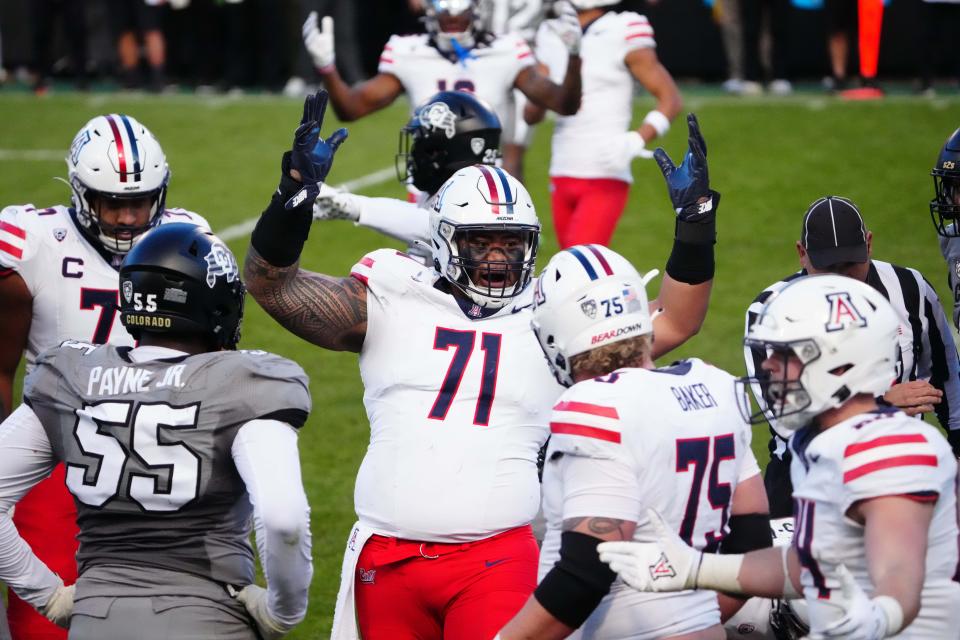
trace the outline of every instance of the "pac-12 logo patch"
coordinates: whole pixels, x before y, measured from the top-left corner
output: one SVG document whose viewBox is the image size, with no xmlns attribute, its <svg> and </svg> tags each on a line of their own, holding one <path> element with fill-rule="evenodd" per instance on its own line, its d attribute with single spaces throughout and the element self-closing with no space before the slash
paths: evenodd
<svg viewBox="0 0 960 640">
<path fill-rule="evenodd" d="M 825 330 L 829 332 L 841 330 L 852 326 L 859 327 L 863 327 L 867 326 L 867 320 L 859 311 L 854 304 L 852 300 L 849 292 L 844 291 L 826 294 L 826 298 L 830 306 L 829 311 L 828 320 L 825 324 Z"/>
<path fill-rule="evenodd" d="M 65 238 L 67 234 L 67 230 L 64 228 L 56 228 L 53 232 L 54 237 L 58 242 L 62 242 Z"/>
<path fill-rule="evenodd" d="M 133 295 L 133 285 L 131 280 L 127 280 L 122 282 L 121 288 L 123 297 L 125 301 L 129 304 L 131 302 Z"/>
<path fill-rule="evenodd" d="M 206 277 L 206 283 L 211 289 L 215 286 L 217 277 L 224 276 L 229 284 L 238 278 L 239 272 L 235 258 L 229 250 L 224 245 L 215 243 L 205 258 L 208 265 Z"/>
</svg>

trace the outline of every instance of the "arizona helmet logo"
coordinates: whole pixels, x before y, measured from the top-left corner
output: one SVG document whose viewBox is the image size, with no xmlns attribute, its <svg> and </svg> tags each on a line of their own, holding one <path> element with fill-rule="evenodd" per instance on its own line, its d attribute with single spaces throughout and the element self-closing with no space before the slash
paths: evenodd
<svg viewBox="0 0 960 640">
<path fill-rule="evenodd" d="M 64 228 L 56 228 L 53 232 L 54 237 L 58 242 L 62 242 L 66 237 L 68 231 Z"/>
<path fill-rule="evenodd" d="M 845 329 L 850 326 L 861 327 L 867 327 L 867 320 L 859 311 L 853 303 L 849 293 L 844 291 L 827 294 L 826 298 L 830 306 L 829 311 L 828 320 L 825 324 L 825 330 L 831 332 Z"/>
<path fill-rule="evenodd" d="M 435 102 L 423 108 L 419 117 L 421 128 L 442 131 L 448 139 L 453 138 L 456 132 L 456 117 L 448 105 L 442 102 Z"/>
<path fill-rule="evenodd" d="M 210 251 L 205 257 L 205 259 L 208 265 L 207 269 L 206 280 L 208 287 L 213 288 L 216 283 L 216 278 L 221 276 L 226 277 L 228 283 L 232 282 L 239 277 L 239 270 L 235 259 L 231 252 L 222 244 L 213 244 Z"/>
</svg>

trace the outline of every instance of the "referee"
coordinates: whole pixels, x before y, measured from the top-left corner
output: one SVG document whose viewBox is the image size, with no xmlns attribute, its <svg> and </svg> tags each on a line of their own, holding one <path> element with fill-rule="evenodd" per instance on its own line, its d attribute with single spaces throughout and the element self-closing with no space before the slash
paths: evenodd
<svg viewBox="0 0 960 640">
<path fill-rule="evenodd" d="M 802 269 L 763 290 L 747 309 L 745 329 L 748 333 L 766 301 L 793 280 L 809 274 L 836 273 L 864 281 L 882 293 L 897 311 L 901 321 L 900 341 L 901 355 L 897 381 L 881 399 L 883 403 L 896 406 L 911 416 L 920 416 L 923 412 L 935 411 L 955 454 L 960 455 L 960 362 L 946 316 L 935 291 L 919 271 L 870 258 L 872 235 L 866 228 L 858 208 L 849 199 L 828 195 L 813 202 L 805 214 L 800 239 L 796 244 Z M 789 472 L 790 454 L 785 444 L 791 432 L 778 426 L 765 410 L 772 436 L 769 446 L 772 457 L 764 475 L 772 518 L 792 516 L 792 489 Z M 745 346 L 744 353 L 748 375 L 752 376 L 761 369 L 760 364 L 767 355 Z M 759 388 L 753 387 L 754 396 L 762 410 L 766 409 Z"/>
</svg>

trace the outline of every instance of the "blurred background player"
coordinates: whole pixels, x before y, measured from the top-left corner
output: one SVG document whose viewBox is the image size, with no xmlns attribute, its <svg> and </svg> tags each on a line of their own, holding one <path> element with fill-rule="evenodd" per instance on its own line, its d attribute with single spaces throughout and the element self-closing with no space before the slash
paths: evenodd
<svg viewBox="0 0 960 640">
<path fill-rule="evenodd" d="M 615 542 L 600 544 L 600 556 L 632 587 L 645 591 L 670 592 L 696 588 L 773 597 L 803 597 L 808 605 L 811 638 L 953 638 L 960 623 L 960 585 L 953 579 L 957 568 L 957 459 L 937 428 L 877 403 L 898 368 L 900 320 L 891 304 L 872 286 L 848 277 L 826 274 L 796 279 L 768 301 L 744 342 L 766 354 L 762 374 L 744 380 L 761 387 L 767 406 L 781 425 L 794 432 L 790 439 L 797 519 L 793 546 L 722 557 L 696 551 L 667 527 L 660 526 L 655 543 Z M 651 511 L 651 517 L 662 522 L 658 513 Z"/>
<path fill-rule="evenodd" d="M 581 47 L 583 86 L 583 98 L 580 110 L 574 115 L 562 114 L 557 120 L 553 135 L 549 173 L 553 219 L 560 247 L 593 243 L 608 245 L 626 204 L 632 179 L 631 162 L 636 157 L 650 158 L 654 154 L 645 147 L 651 141 L 665 134 L 682 107 L 681 97 L 672 77 L 657 59 L 653 29 L 645 17 L 632 12 L 618 12 L 612 9 L 613 0 L 574 0 L 579 22 L 584 31 Z M 553 32 L 541 26 L 537 38 L 537 55 L 550 69 L 551 77 L 558 78 L 567 73 L 563 45 Z M 658 101 L 656 107 L 647 113 L 638 130 L 630 130 L 635 79 Z M 528 121 L 535 122 L 543 117 L 544 111 L 532 104 L 527 107 Z"/>
<path fill-rule="evenodd" d="M 658 370 L 651 356 L 655 338 L 644 280 L 624 257 L 602 246 L 574 246 L 554 256 L 540 275 L 534 299 L 533 327 L 551 370 L 567 389 L 553 408 L 543 480 L 544 510 L 549 525 L 540 555 L 539 584 L 533 596 L 500 633 L 502 640 L 564 638 L 579 628 L 578 637 L 620 639 L 682 637 L 686 640 L 722 640 L 721 611 L 716 593 L 688 592 L 667 597 L 638 593 L 621 582 L 614 584 L 615 574 L 598 557 L 596 547 L 601 541 L 643 539 L 648 535 L 645 508 L 656 507 L 683 539 L 698 549 L 733 553 L 771 546 L 767 503 L 760 471 L 750 447 L 751 428 L 739 413 L 735 377 L 698 359 L 685 359 Z M 591 252 L 609 267 L 603 274 L 589 272 L 582 259 Z M 730 610 L 740 605 L 733 598 L 720 596 Z"/>
<path fill-rule="evenodd" d="M 956 453 L 960 454 L 960 363 L 948 321 L 934 289 L 918 270 L 873 259 L 871 253 L 873 235 L 866 227 L 859 209 L 848 199 L 836 196 L 827 196 L 813 201 L 804 216 L 800 239 L 796 244 L 801 270 L 769 286 L 756 297 L 746 311 L 745 334 L 749 333 L 758 319 L 764 304 L 792 282 L 808 274 L 833 273 L 850 277 L 866 283 L 881 293 L 893 306 L 901 323 L 901 330 L 898 334 L 901 354 L 897 369 L 889 387 L 880 394 L 883 403 L 900 408 L 911 416 L 934 411 Z M 793 515 L 790 463 L 791 453 L 787 445 L 789 430 L 779 425 L 776 416 L 768 413 L 771 434 L 770 447 L 771 457 L 764 474 L 772 514 L 776 519 Z M 748 375 L 757 375 L 766 356 L 763 352 L 745 345 L 744 354 Z M 766 406 L 760 387 L 753 387 L 754 396 L 761 408 Z"/>
<path fill-rule="evenodd" d="M 134 345 L 134 341 L 122 325 L 116 309 L 119 301 L 117 271 L 124 256 L 144 232 L 157 224 L 178 221 L 207 227 L 206 219 L 188 211 L 164 208 L 170 173 L 163 150 L 149 130 L 133 118 L 119 113 L 94 117 L 76 135 L 66 157 L 72 205 L 37 209 L 33 205 L 9 206 L 0 212 L 0 329 L 5 339 L 0 344 L 0 417 L 12 410 L 14 378 L 22 355 L 26 353 L 26 367 L 29 374 L 39 353 L 70 338 L 97 344 Z M 18 503 L 13 522 L 40 559 L 71 584 L 76 577 L 76 509 L 63 484 L 64 468 L 58 465 L 50 479 L 41 483 Z M 11 593 L 9 619 L 14 638 L 51 639 L 67 637 Z"/>
<path fill-rule="evenodd" d="M 941 251 L 948 265 L 948 280 L 954 296 L 953 319 L 954 327 L 960 328 L 960 239 L 960 183 L 960 127 L 947 140 L 942 147 L 931 173 L 934 180 L 935 194 L 929 205 L 932 219 L 938 234 Z"/>
<path fill-rule="evenodd" d="M 567 72 L 557 84 L 537 71 L 533 52 L 521 36 L 514 34 L 493 34 L 483 30 L 475 0 L 430 0 L 426 5 L 426 34 L 391 37 L 381 55 L 377 75 L 355 86 L 347 85 L 336 70 L 332 17 L 324 17 L 320 29 L 316 14 L 311 14 L 303 26 L 304 42 L 322 79 L 337 117 L 343 121 L 352 121 L 387 106 L 403 93 L 407 93 L 412 109 L 438 91 L 454 90 L 473 93 L 492 106 L 505 127 L 512 126 L 514 109 L 512 91 L 517 88 L 535 104 L 566 115 L 576 113 L 580 103 L 580 31 L 571 8 L 565 2 L 566 11 L 547 23 L 560 34 L 565 44 L 568 58 Z M 505 165 L 509 174 L 522 167 Z M 512 133 L 508 130 L 504 138 L 511 139 Z"/>
<path fill-rule="evenodd" d="M 298 260 L 312 220 L 312 192 L 325 177 L 344 132 L 335 132 L 326 142 L 319 137 L 326 95 L 309 96 L 291 153 L 285 154 L 280 186 L 255 227 L 245 267 L 249 289 L 264 309 L 288 330 L 320 347 L 359 353 L 365 405 L 371 425 L 371 441 L 358 474 L 354 501 L 359 520 L 349 535 L 332 637 L 354 637 L 358 630 L 366 639 L 414 634 L 424 638 L 489 639 L 519 609 L 536 585 L 537 548 L 529 524 L 539 508 L 538 452 L 547 438 L 549 410 L 560 391 L 543 362 L 529 322 L 539 223 L 527 190 L 501 168 L 478 165 L 460 170 L 442 186 L 431 216 L 431 267 L 389 248 L 368 253 L 353 268 L 350 277 L 339 278 L 301 270 Z M 706 171 L 687 166 L 676 173 L 687 177 L 670 188 L 675 208 L 682 209 L 678 231 L 701 237 L 702 250 L 677 244 L 658 301 L 656 357 L 694 335 L 703 321 L 712 284 L 716 195 L 705 181 Z M 592 253 L 584 258 L 595 272 L 604 271 L 604 263 Z"/>
<path fill-rule="evenodd" d="M 315 202 L 314 215 L 315 220 L 345 219 L 409 243 L 408 254 L 431 260 L 429 214 L 440 186 L 457 171 L 475 164 L 495 165 L 500 156 L 501 123 L 496 114 L 475 95 L 463 92 L 445 91 L 432 96 L 418 108 L 401 132 L 396 164 L 399 179 L 402 183 L 411 184 L 418 190 L 417 202 L 412 202 L 389 198 L 373 198 L 324 187 Z"/>
<path fill-rule="evenodd" d="M 311 572 L 309 508 L 300 477 L 296 434 L 310 412 L 309 382 L 299 365 L 264 351 L 235 351 L 243 315 L 244 291 L 235 257 L 213 233 L 191 224 L 168 224 L 148 233 L 126 257 L 119 273 L 121 322 L 140 343 L 134 348 L 69 341 L 40 355 L 25 383 L 25 403 L 4 421 L 0 455 L 0 547 L 5 548 L 0 575 L 18 594 L 78 640 L 196 638 L 278 638 L 305 617 Z M 6 513 L 30 488 L 50 473 L 59 461 L 67 465 L 66 483 L 78 507 L 80 577 L 69 587 L 18 537 Z M 254 559 L 248 536 L 254 528 L 268 588 L 254 586 Z"/>
</svg>

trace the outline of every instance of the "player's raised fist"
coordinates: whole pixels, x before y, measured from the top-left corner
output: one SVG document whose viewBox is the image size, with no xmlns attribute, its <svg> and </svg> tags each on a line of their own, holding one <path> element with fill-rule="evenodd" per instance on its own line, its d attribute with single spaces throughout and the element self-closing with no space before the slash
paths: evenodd
<svg viewBox="0 0 960 640">
<path fill-rule="evenodd" d="M 654 158 L 657 162 L 666 181 L 671 202 L 680 219 L 686 222 L 695 222 L 708 218 L 712 220 L 720 194 L 710 189 L 707 159 L 707 148 L 695 114 L 687 115 L 688 131 L 688 149 L 680 165 L 676 166 L 663 148 L 658 147 L 654 153 Z"/>
</svg>

